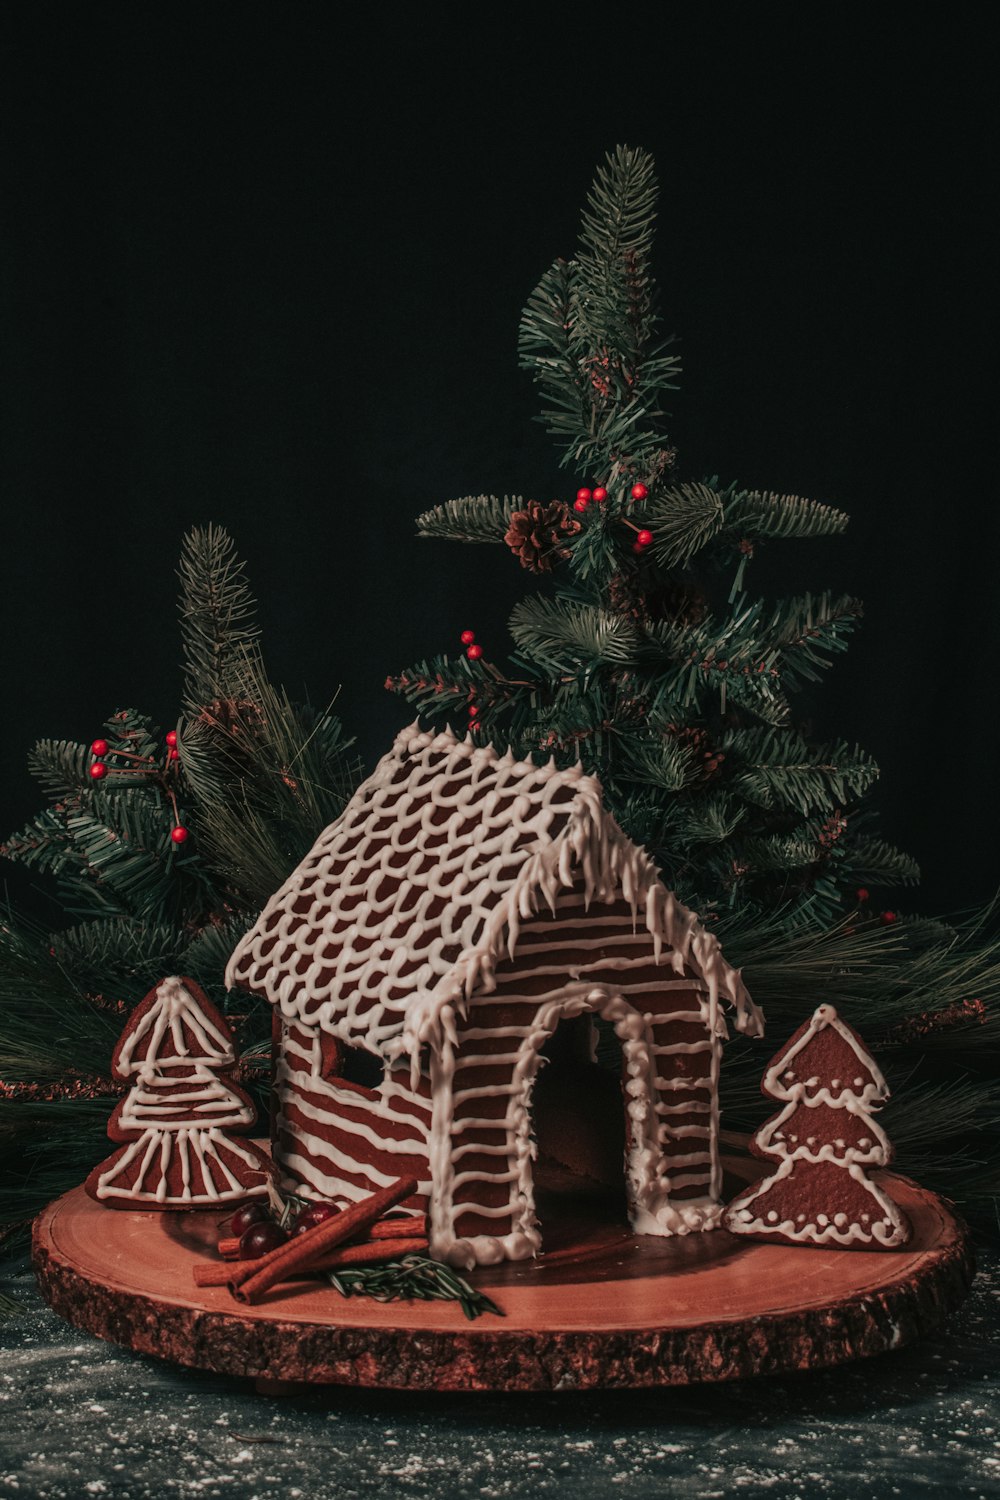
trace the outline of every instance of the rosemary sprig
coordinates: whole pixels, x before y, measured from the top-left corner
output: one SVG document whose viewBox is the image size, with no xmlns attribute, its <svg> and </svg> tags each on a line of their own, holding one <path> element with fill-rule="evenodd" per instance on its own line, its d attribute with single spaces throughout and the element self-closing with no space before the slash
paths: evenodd
<svg viewBox="0 0 1000 1500">
<path fill-rule="evenodd" d="M 374 1267 L 328 1272 L 329 1282 L 344 1296 L 363 1295 L 384 1302 L 395 1300 L 453 1300 L 459 1302 L 467 1319 L 473 1320 L 486 1311 L 504 1317 L 502 1309 L 488 1297 L 443 1263 L 420 1255 L 410 1254 L 397 1261 Z"/>
</svg>

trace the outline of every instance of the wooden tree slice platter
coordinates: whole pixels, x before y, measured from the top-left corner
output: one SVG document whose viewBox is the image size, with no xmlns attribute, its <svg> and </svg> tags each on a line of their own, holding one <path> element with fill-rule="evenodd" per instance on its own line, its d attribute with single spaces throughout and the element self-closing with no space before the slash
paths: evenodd
<svg viewBox="0 0 1000 1500">
<path fill-rule="evenodd" d="M 626 1226 L 607 1223 L 584 1202 L 575 1217 L 543 1223 L 548 1249 L 538 1261 L 478 1270 L 469 1278 L 497 1301 L 507 1316 L 485 1315 L 470 1324 L 456 1303 L 379 1303 L 361 1298 L 343 1299 L 333 1288 L 314 1282 L 279 1288 L 257 1307 L 238 1306 L 224 1289 L 194 1287 L 191 1268 L 213 1252 L 223 1214 L 130 1212 L 103 1208 L 77 1188 L 55 1202 L 35 1222 L 34 1263 L 43 1294 L 51 1306 L 79 1328 L 126 1347 L 195 1368 L 256 1379 L 260 1389 L 279 1389 L 287 1382 L 421 1390 L 549 1390 L 662 1386 L 823 1367 L 891 1350 L 936 1329 L 967 1294 L 974 1268 L 967 1230 L 939 1198 L 903 1178 L 886 1172 L 878 1177 L 909 1216 L 915 1231 L 912 1244 L 899 1252 L 830 1251 L 751 1242 L 722 1231 L 671 1239 L 632 1235 Z M 760 1173 L 760 1163 L 728 1159 L 730 1194 Z"/>
</svg>

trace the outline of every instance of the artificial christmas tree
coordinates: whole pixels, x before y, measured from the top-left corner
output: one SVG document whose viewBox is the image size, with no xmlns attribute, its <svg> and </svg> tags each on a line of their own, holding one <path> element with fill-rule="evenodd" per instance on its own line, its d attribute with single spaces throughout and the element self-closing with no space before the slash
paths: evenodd
<svg viewBox="0 0 1000 1500">
<path fill-rule="evenodd" d="M 250 1098 L 227 1077 L 237 1061 L 232 1036 L 224 1018 L 191 980 L 174 977 L 163 979 L 130 1016 L 111 1061 L 114 1075 L 132 1086 L 115 1108 L 108 1126 L 108 1136 L 123 1147 L 91 1173 L 85 1186 L 92 1196 L 109 1207 L 171 1209 L 215 1207 L 267 1194 L 268 1160 L 249 1143 L 232 1140 L 232 1131 L 248 1131 L 257 1117 Z"/>
<path fill-rule="evenodd" d="M 389 677 L 385 683 L 429 717 L 524 756 L 576 763 L 600 778 L 608 810 L 632 840 L 650 850 L 668 885 L 708 923 L 744 970 L 773 1036 L 794 1030 L 804 994 L 820 996 L 864 1021 L 871 1044 L 894 1074 L 894 1134 L 907 1169 L 990 1213 L 1000 1179 L 999 951 L 992 912 L 954 925 L 879 910 L 869 891 L 915 882 L 916 864 L 880 837 L 867 799 L 879 770 L 869 753 L 841 738 L 818 743 L 808 729 L 815 710 L 806 695 L 848 643 L 862 612 L 852 595 L 809 590 L 770 602 L 749 592 L 753 561 L 763 548 L 838 536 L 849 520 L 839 507 L 708 477 L 682 476 L 661 406 L 679 374 L 679 361 L 658 320 L 651 258 L 657 194 L 652 159 L 644 152 L 619 146 L 598 171 L 584 212 L 578 253 L 553 263 L 527 301 L 520 326 L 520 358 L 542 397 L 541 419 L 575 478 L 567 495 L 549 501 L 474 493 L 420 514 L 421 537 L 505 546 L 544 591 L 519 600 L 509 619 L 516 653 L 505 663 L 490 659 L 479 645 L 427 659 Z M 732 1056 L 723 1082 L 728 1124 L 752 1128 L 760 1122 L 756 1059 Z"/>
<path fill-rule="evenodd" d="M 470 715 L 484 741 L 510 743 L 517 754 L 541 751 L 600 775 L 612 815 L 654 854 L 669 883 L 701 914 L 782 912 L 786 925 L 823 925 L 850 907 L 852 892 L 864 883 L 909 883 L 917 876 L 913 861 L 875 837 L 859 802 L 879 773 L 870 755 L 847 742 L 812 743 L 803 731 L 793 697 L 844 649 L 862 611 L 851 596 L 804 593 L 769 604 L 748 594 L 749 569 L 756 550 L 770 541 L 837 535 L 849 519 L 836 507 L 739 485 L 677 477 L 676 451 L 664 432 L 661 397 L 675 386 L 680 362 L 659 330 L 650 268 L 657 185 L 649 155 L 620 147 L 599 171 L 589 198 L 577 256 L 552 265 L 526 304 L 520 330 L 521 364 L 531 371 L 543 400 L 542 420 L 562 451 L 562 464 L 598 480 L 576 488 L 573 503 L 479 496 L 452 501 L 418 518 L 420 535 L 476 542 L 505 542 L 528 572 L 555 577 L 555 593 L 518 602 L 509 621 L 517 652 L 509 668 L 479 657 L 436 657 L 390 679 L 388 684 L 433 717 Z"/>
<path fill-rule="evenodd" d="M 888 1194 L 871 1180 L 867 1168 L 887 1166 L 891 1158 L 890 1142 L 872 1115 L 890 1096 L 885 1080 L 858 1034 L 839 1019 L 834 1007 L 822 1004 L 773 1059 L 763 1079 L 762 1090 L 767 1097 L 785 1102 L 785 1108 L 756 1132 L 750 1147 L 755 1154 L 780 1161 L 779 1169 L 729 1204 L 725 1226 L 736 1234 L 791 1243 L 850 1248 L 899 1248 L 910 1239 L 910 1224 Z"/>
</svg>

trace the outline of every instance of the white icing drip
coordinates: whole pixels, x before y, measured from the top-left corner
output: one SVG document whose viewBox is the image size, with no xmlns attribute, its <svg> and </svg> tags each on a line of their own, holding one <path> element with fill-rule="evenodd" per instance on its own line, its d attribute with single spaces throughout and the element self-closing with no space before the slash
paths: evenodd
<svg viewBox="0 0 1000 1500">
<path fill-rule="evenodd" d="M 123 1078 L 142 1072 L 148 1059 L 156 1059 L 159 1067 L 184 1066 L 195 1061 L 221 1068 L 232 1066 L 236 1060 L 231 1037 L 213 1024 L 179 978 L 173 976 L 164 979 L 156 988 L 154 1001 L 123 1039 L 115 1066 L 117 1074 Z M 202 1050 L 199 1057 L 189 1053 L 185 1036 L 186 1028 Z M 175 1056 L 161 1057 L 161 1050 L 169 1037 Z M 145 1043 L 144 1057 L 137 1060 L 133 1057 L 140 1043 Z"/>
</svg>

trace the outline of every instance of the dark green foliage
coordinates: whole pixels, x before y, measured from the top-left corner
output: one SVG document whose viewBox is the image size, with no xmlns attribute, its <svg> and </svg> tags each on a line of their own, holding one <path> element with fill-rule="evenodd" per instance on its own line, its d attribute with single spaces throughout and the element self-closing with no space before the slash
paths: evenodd
<svg viewBox="0 0 1000 1500">
<path fill-rule="evenodd" d="M 814 705 L 801 703 L 848 644 L 862 610 L 852 597 L 805 591 L 769 602 L 747 588 L 758 549 L 842 534 L 849 518 L 836 506 L 711 478 L 680 478 L 661 405 L 679 366 L 658 324 L 651 260 L 657 188 L 649 155 L 620 146 L 599 170 L 586 205 L 577 253 L 552 265 L 529 298 L 520 323 L 520 362 L 538 386 L 542 420 L 574 474 L 564 499 L 571 504 L 577 487 L 605 486 L 606 500 L 586 506 L 545 591 L 517 601 L 509 621 L 516 652 L 506 664 L 439 657 L 390 678 L 387 684 L 427 714 L 525 755 L 580 762 L 602 779 L 606 804 L 628 833 L 652 851 L 669 884 L 717 930 L 769 1018 L 767 1049 L 735 1048 L 726 1071 L 734 1117 L 750 1128 L 762 1118 L 758 1086 L 763 1061 L 823 998 L 835 1004 L 878 1050 L 897 1092 L 891 1123 L 903 1164 L 981 1203 L 973 1164 L 978 1155 L 991 1164 L 988 1191 L 996 1190 L 1000 1096 L 986 1070 L 974 1086 L 962 1072 L 975 1054 L 997 1066 L 998 942 L 988 932 L 921 921 L 881 922 L 865 888 L 911 885 L 919 874 L 912 859 L 879 838 L 867 800 L 879 769 L 865 749 L 838 739 L 819 744 L 806 727 Z M 483 496 L 448 502 L 418 518 L 420 535 L 502 543 L 517 501 Z M 946 1018 L 904 1044 L 891 1028 L 922 1012 Z M 968 1020 L 961 1007 L 979 996 L 988 1008 L 988 1025 Z M 936 1131 L 926 1129 L 919 1102 L 926 1091 Z M 961 1183 L 945 1180 L 949 1160 L 960 1165 Z M 652 534 L 649 546 L 636 545 L 640 528 Z"/>
<path fill-rule="evenodd" d="M 237 939 L 351 793 L 357 773 L 339 719 L 292 701 L 268 679 L 260 654 L 254 602 L 231 540 L 220 528 L 195 529 L 183 540 L 180 607 L 186 688 L 185 713 L 176 726 L 178 758 L 171 758 L 162 730 L 134 709 L 116 713 L 105 726 L 107 777 L 93 781 L 88 745 L 42 740 L 30 755 L 30 767 L 51 801 L 2 852 L 53 880 L 66 922 L 55 932 L 43 932 L 9 912 L 0 927 L 0 1125 L 6 1182 L 0 1224 L 17 1221 L 81 1178 L 106 1150 L 105 1127 L 117 1086 L 108 1077 L 111 1054 L 128 1011 L 167 973 L 188 974 L 224 1007 L 223 970 Z M 267 1047 L 269 1019 L 241 995 L 238 1039 L 244 1050 Z M 173 842 L 170 831 L 179 824 L 190 831 L 186 843 Z"/>
<path fill-rule="evenodd" d="M 584 214 L 578 253 L 571 261 L 556 260 L 529 299 L 522 318 L 519 340 L 520 364 L 532 371 L 544 404 L 541 418 L 563 452 L 562 462 L 611 476 L 661 463 L 660 397 L 675 387 L 680 362 L 669 350 L 672 339 L 660 337 L 650 262 L 657 188 L 650 156 L 620 146 L 598 172 Z"/>
<path fill-rule="evenodd" d="M 196 717 L 206 705 L 237 698 L 245 660 L 254 651 L 260 634 L 256 622 L 256 606 L 246 576 L 244 565 L 236 554 L 233 541 L 221 527 L 211 526 L 192 530 L 183 540 L 179 574 L 181 585 L 180 610 L 185 681 L 185 705 Z"/>
<path fill-rule="evenodd" d="M 491 494 L 452 500 L 417 517 L 418 532 L 422 536 L 473 543 L 502 543 L 512 513 L 525 507 L 526 502 L 520 497 L 505 497 L 501 500 Z"/>
</svg>

